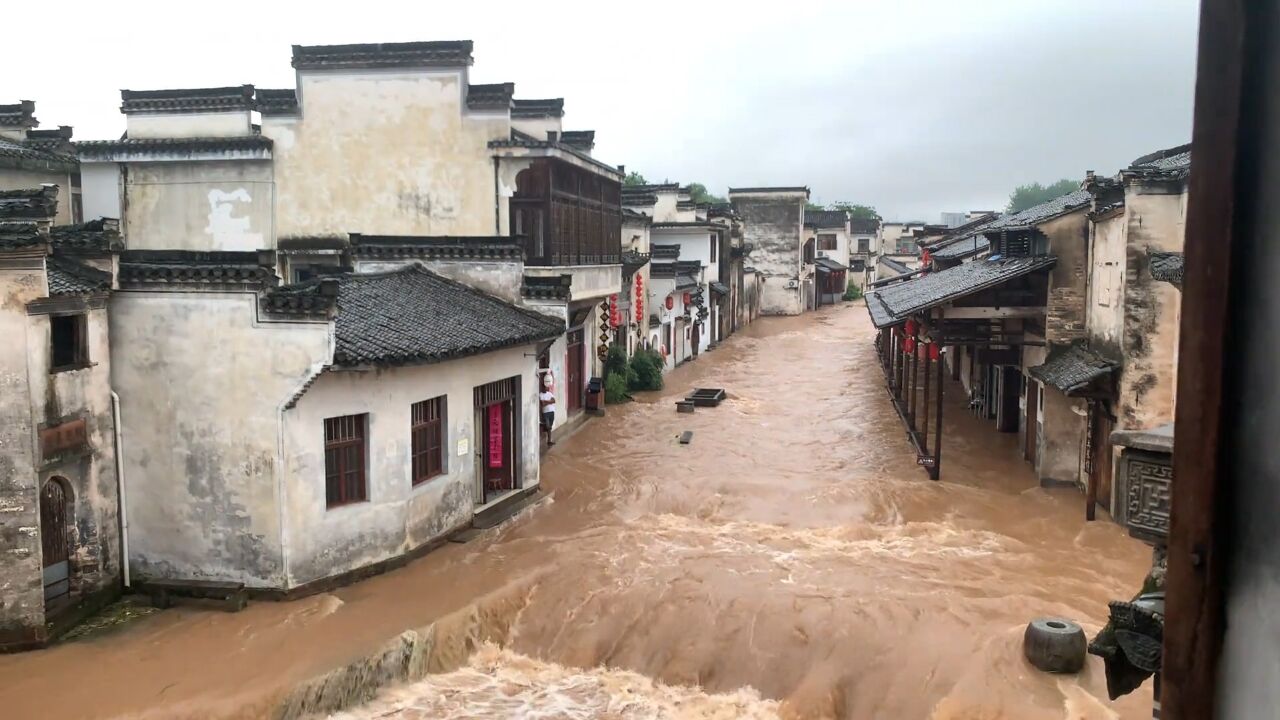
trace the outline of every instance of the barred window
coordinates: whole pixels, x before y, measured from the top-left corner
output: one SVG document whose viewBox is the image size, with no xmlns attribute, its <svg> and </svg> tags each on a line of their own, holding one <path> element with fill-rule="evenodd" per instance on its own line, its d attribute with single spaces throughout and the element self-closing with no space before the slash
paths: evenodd
<svg viewBox="0 0 1280 720">
<path fill-rule="evenodd" d="M 368 497 L 366 472 L 367 440 L 367 413 L 324 419 L 325 442 L 326 508 L 332 508 L 353 503 L 366 501 Z"/>
<path fill-rule="evenodd" d="M 415 486 L 445 472 L 444 457 L 445 435 L 447 426 L 445 419 L 447 400 L 444 395 L 415 403 L 411 406 L 411 438 L 412 482 Z"/>
</svg>

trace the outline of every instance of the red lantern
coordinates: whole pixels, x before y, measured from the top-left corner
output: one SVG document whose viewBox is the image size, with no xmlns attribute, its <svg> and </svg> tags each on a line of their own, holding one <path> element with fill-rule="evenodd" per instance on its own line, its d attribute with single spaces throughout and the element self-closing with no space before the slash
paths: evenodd
<svg viewBox="0 0 1280 720">
<path fill-rule="evenodd" d="M 905 353 L 910 354 L 914 354 L 916 347 L 916 339 L 913 337 L 907 337 L 904 341 L 903 349 Z"/>
<path fill-rule="evenodd" d="M 925 250 L 922 255 L 922 265 L 928 267 L 931 263 L 931 254 L 929 250 Z"/>
<path fill-rule="evenodd" d="M 939 360 L 941 351 L 939 345 L 936 343 L 931 343 L 929 346 L 929 359 L 933 361 Z"/>
<path fill-rule="evenodd" d="M 919 329 L 918 322 L 914 319 L 908 319 L 905 324 L 904 331 L 907 336 L 915 336 Z"/>
<path fill-rule="evenodd" d="M 667 309 L 669 310 L 673 309 L 674 305 L 674 298 L 670 295 L 666 297 L 665 304 Z"/>
<path fill-rule="evenodd" d="M 682 299 L 684 304 L 688 306 L 691 302 L 691 296 L 689 292 L 684 292 Z"/>
</svg>

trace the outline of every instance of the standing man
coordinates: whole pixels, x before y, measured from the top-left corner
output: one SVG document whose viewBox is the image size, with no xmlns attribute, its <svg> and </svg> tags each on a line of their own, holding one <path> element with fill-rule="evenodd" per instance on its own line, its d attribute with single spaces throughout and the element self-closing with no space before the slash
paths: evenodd
<svg viewBox="0 0 1280 720">
<path fill-rule="evenodd" d="M 547 368 L 542 377 L 542 390 L 539 395 L 542 423 L 542 427 L 546 435 L 548 448 L 555 445 L 551 438 L 551 434 L 555 419 L 556 405 L 553 378 L 551 370 Z"/>
</svg>

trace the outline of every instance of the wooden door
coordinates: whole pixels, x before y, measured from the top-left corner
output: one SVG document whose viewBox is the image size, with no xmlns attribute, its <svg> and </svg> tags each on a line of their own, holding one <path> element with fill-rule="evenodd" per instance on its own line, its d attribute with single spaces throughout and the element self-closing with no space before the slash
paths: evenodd
<svg viewBox="0 0 1280 720">
<path fill-rule="evenodd" d="M 700 345 L 700 323 L 694 322 L 692 329 L 692 347 L 691 352 L 694 357 L 698 356 Z"/>
<path fill-rule="evenodd" d="M 1091 454 L 1091 481 L 1095 488 L 1094 495 L 1095 503 L 1114 515 L 1114 509 L 1111 504 L 1113 479 L 1113 458 L 1110 437 L 1114 422 L 1103 405 L 1100 404 L 1093 409 L 1094 416 L 1092 426 L 1093 433 L 1090 444 Z"/>
<path fill-rule="evenodd" d="M 567 347 L 566 377 L 567 387 L 568 413 L 580 411 L 584 405 L 584 330 L 580 328 L 568 332 Z"/>
<path fill-rule="evenodd" d="M 1028 380 L 1027 384 L 1025 440 L 1025 459 L 1035 465 L 1037 461 L 1039 414 L 1040 394 L 1041 396 L 1040 386 L 1038 382 Z"/>
<path fill-rule="evenodd" d="M 49 478 L 43 485 L 40 496 L 40 525 L 43 565 L 44 600 L 48 603 L 69 594 L 69 571 L 68 496 L 66 487 L 59 478 Z"/>
</svg>

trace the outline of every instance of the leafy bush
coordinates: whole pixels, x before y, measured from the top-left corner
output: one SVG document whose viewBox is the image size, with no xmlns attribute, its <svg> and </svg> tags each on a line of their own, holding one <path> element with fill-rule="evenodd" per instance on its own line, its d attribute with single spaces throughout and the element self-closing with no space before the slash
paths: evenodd
<svg viewBox="0 0 1280 720">
<path fill-rule="evenodd" d="M 631 358 L 628 386 L 631 391 L 644 391 L 661 390 L 663 386 L 662 372 L 663 362 L 661 355 L 652 350 L 640 350 Z"/>
<path fill-rule="evenodd" d="M 615 404 L 623 402 L 629 399 L 627 378 L 624 373 L 615 373 L 608 374 L 605 381 L 605 402 L 608 404 Z"/>
<path fill-rule="evenodd" d="M 861 299 L 863 296 L 862 290 L 856 285 L 851 282 L 847 287 L 845 294 L 843 296 L 843 301 L 851 301 Z"/>
<path fill-rule="evenodd" d="M 604 371 L 606 378 L 616 373 L 625 376 L 629 366 L 629 362 L 625 346 L 619 343 L 614 343 L 608 347 L 604 365 Z"/>
</svg>

